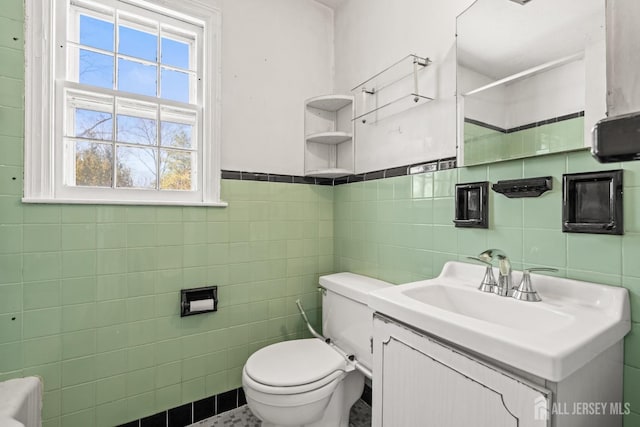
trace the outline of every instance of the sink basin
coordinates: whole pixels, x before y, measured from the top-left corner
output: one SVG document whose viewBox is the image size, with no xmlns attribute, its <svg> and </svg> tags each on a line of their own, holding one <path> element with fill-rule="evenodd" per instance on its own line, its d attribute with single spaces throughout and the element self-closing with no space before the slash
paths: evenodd
<svg viewBox="0 0 640 427">
<path fill-rule="evenodd" d="M 522 330 L 534 330 L 541 329 L 549 331 L 564 327 L 574 319 L 571 315 L 549 309 L 549 307 L 539 304 L 523 304 L 519 301 L 499 298 L 492 294 L 477 291 L 477 289 L 469 287 L 446 286 L 435 284 L 410 288 L 402 291 L 404 295 L 421 303 L 454 313 L 501 326 Z"/>
<path fill-rule="evenodd" d="M 623 288 L 596 284 L 557 277 L 532 274 L 532 283 L 542 298 L 542 302 L 526 302 L 479 291 L 477 287 L 484 273 L 484 267 L 460 262 L 448 262 L 439 277 L 434 279 L 395 286 L 372 292 L 369 297 L 369 304 L 372 309 L 404 323 L 492 359 L 548 380 L 558 382 L 567 377 L 608 348 L 620 341 L 630 329 L 630 310 L 627 290 Z M 521 272 L 513 272 L 513 282 L 519 284 Z"/>
</svg>

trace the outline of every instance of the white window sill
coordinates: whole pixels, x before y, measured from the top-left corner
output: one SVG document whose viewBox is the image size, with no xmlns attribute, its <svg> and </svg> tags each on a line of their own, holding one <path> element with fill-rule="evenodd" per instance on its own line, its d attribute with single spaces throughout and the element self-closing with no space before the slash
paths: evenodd
<svg viewBox="0 0 640 427">
<path fill-rule="evenodd" d="M 149 205 L 166 206 L 205 207 L 219 207 L 223 208 L 228 206 L 228 203 L 223 201 L 217 202 L 185 202 L 173 201 L 151 200 L 141 201 L 137 200 L 127 201 L 105 200 L 95 199 L 96 200 L 86 199 L 81 200 L 75 199 L 61 199 L 39 198 L 22 198 L 22 203 L 29 204 L 68 204 L 91 205 Z"/>
</svg>

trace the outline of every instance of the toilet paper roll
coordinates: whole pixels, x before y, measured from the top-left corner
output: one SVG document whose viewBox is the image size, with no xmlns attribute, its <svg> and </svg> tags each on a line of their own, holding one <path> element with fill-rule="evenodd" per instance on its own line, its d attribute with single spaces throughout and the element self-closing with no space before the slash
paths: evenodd
<svg viewBox="0 0 640 427">
<path fill-rule="evenodd" d="M 189 306 L 189 311 L 192 312 L 204 311 L 209 310 L 213 310 L 214 308 L 214 300 L 212 299 L 206 299 L 202 300 L 198 300 L 190 301 Z"/>
</svg>

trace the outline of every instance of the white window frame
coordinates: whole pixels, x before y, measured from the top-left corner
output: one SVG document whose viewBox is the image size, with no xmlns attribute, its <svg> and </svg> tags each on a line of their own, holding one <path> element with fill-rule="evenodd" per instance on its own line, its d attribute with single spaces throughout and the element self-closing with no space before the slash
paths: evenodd
<svg viewBox="0 0 640 427">
<path fill-rule="evenodd" d="M 25 87 L 25 144 L 24 203 L 126 204 L 141 205 L 226 206 L 220 199 L 220 191 L 221 55 L 221 16 L 215 0 L 109 0 L 127 7 L 137 6 L 188 22 L 197 23 L 203 27 L 202 48 L 203 85 L 200 112 L 199 150 L 195 191 L 146 190 L 71 186 L 63 186 L 64 176 L 61 141 L 62 131 L 61 114 L 56 114 L 55 108 L 64 108 L 61 100 L 61 83 L 56 81 L 56 62 L 55 49 L 67 48 L 66 31 L 63 38 L 56 30 L 57 26 L 56 15 L 59 10 L 69 10 L 59 7 L 61 1 L 67 6 L 70 0 L 26 0 Z M 61 55 L 61 61 L 67 55 Z"/>
</svg>

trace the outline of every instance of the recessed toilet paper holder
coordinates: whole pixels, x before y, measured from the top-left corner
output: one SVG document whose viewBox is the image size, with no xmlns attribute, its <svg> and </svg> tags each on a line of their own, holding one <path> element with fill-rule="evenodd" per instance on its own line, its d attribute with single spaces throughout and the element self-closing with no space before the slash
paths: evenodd
<svg viewBox="0 0 640 427">
<path fill-rule="evenodd" d="M 217 311 L 218 298 L 217 295 L 217 286 L 204 287 L 187 289 L 183 289 L 180 291 L 181 295 L 181 305 L 180 315 L 181 317 Z"/>
</svg>

